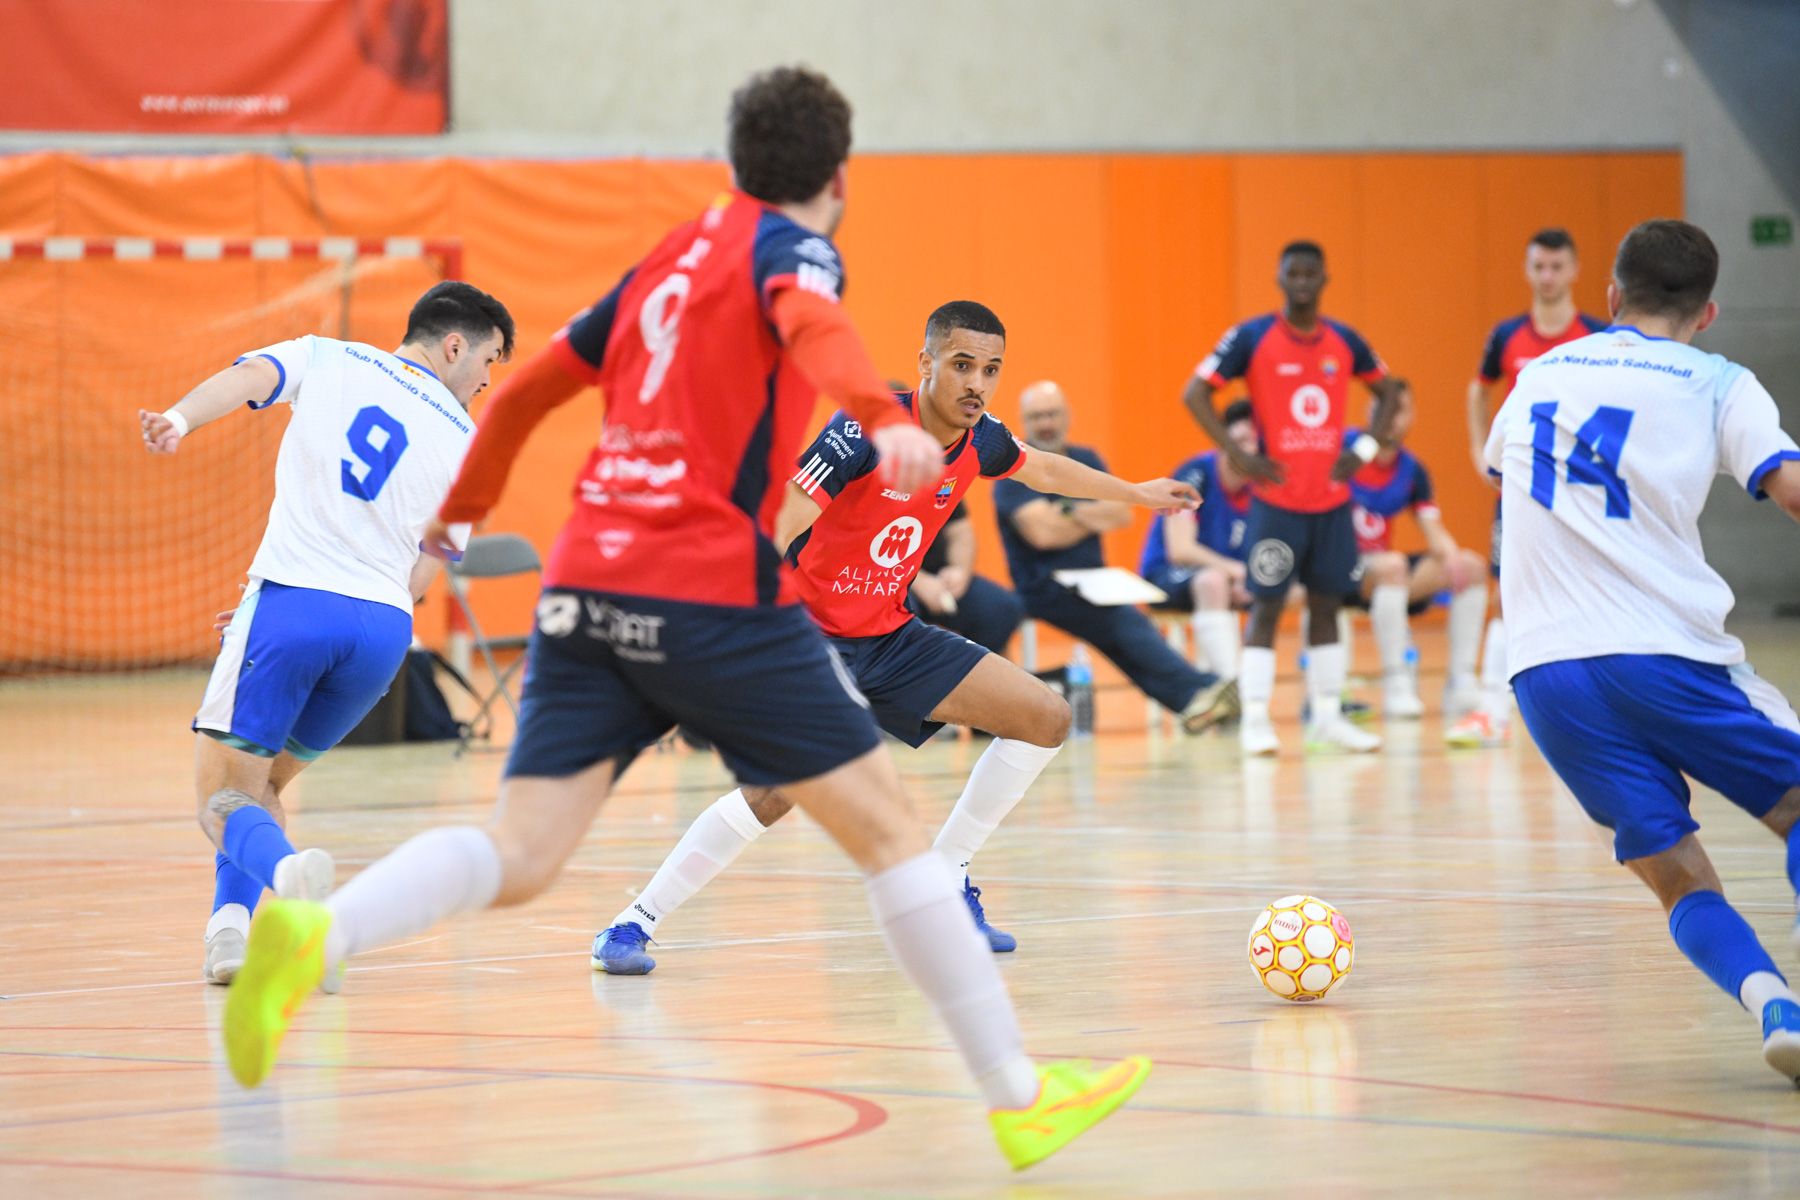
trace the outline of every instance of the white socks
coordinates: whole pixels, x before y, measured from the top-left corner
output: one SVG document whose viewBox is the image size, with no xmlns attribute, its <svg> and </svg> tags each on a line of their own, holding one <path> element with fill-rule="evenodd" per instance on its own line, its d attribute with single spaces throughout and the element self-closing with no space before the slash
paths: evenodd
<svg viewBox="0 0 1800 1200">
<path fill-rule="evenodd" d="M 1326 645 L 1313 645 L 1308 648 L 1308 663 L 1306 672 L 1311 712 L 1311 724 L 1320 727 L 1337 723 L 1341 718 L 1341 698 L 1347 674 L 1346 648 L 1340 643 Z"/>
<path fill-rule="evenodd" d="M 1484 695 L 1484 703 L 1490 716 L 1496 716 L 1510 711 L 1510 689 L 1507 665 L 1506 638 L 1503 618 L 1497 616 L 1488 621 L 1482 656 L 1480 679 Z"/>
<path fill-rule="evenodd" d="M 1384 678 L 1392 678 L 1405 672 L 1405 654 L 1408 637 L 1408 588 L 1404 585 L 1382 585 L 1374 588 L 1370 597 L 1369 612 Z M 1318 648 L 1314 647 L 1312 653 L 1316 655 Z"/>
<path fill-rule="evenodd" d="M 634 902 L 620 913 L 612 924 L 636 923 L 647 933 L 654 933 L 659 921 L 676 910 L 734 861 L 765 830 L 748 805 L 741 788 L 715 801 L 691 825 Z"/>
<path fill-rule="evenodd" d="M 1739 997 L 1740 1001 L 1753 1017 L 1760 1021 L 1764 1005 L 1775 1000 L 1800 1001 L 1780 975 L 1766 971 L 1758 971 L 1747 976 L 1740 988 Z"/>
<path fill-rule="evenodd" d="M 972 858 L 1057 753 L 1060 747 L 1043 747 L 1017 740 L 996 738 L 978 760 L 954 808 L 934 841 L 934 847 L 952 867 L 965 874 Z"/>
<path fill-rule="evenodd" d="M 1256 717 L 1264 720 L 1268 718 L 1276 671 L 1276 652 L 1271 648 L 1248 646 L 1243 648 L 1239 681 L 1240 697 L 1246 718 Z"/>
<path fill-rule="evenodd" d="M 246 906 L 236 903 L 228 903 L 223 905 L 211 915 L 205 931 L 205 937 L 208 942 L 220 931 L 226 929 L 233 929 L 247 935 L 250 922 L 250 913 Z"/>
<path fill-rule="evenodd" d="M 416 836 L 354 877 L 325 903 L 334 917 L 325 950 L 328 972 L 346 957 L 421 934 L 446 917 L 491 906 L 500 890 L 503 871 L 498 850 L 488 832 L 476 826 L 438 828 Z"/>
<path fill-rule="evenodd" d="M 1016 1016 L 987 943 L 978 933 L 960 894 L 960 885 L 942 856 L 934 852 L 920 855 L 868 878 L 866 885 L 871 908 L 895 961 L 944 1022 L 992 1109 L 1028 1108 L 1037 1098 L 1039 1083 L 1033 1062 L 1024 1054 Z"/>
<path fill-rule="evenodd" d="M 1449 603 L 1448 626 L 1448 685 L 1453 690 L 1470 687 L 1475 681 L 1476 660 L 1487 603 L 1487 589 L 1484 583 L 1478 583 L 1454 595 Z"/>
<path fill-rule="evenodd" d="M 1193 614 L 1192 625 L 1195 642 L 1205 660 L 1207 669 L 1225 679 L 1237 678 L 1239 674 L 1238 655 L 1241 639 L 1237 614 L 1227 610 L 1199 610 Z"/>
</svg>

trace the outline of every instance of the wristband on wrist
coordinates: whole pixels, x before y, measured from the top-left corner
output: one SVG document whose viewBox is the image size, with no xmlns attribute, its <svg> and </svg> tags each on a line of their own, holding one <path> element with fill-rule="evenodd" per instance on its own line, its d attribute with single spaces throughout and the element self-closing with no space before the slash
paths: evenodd
<svg viewBox="0 0 1800 1200">
<path fill-rule="evenodd" d="M 1350 448 L 1352 453 L 1365 464 L 1371 462 L 1376 456 L 1380 449 L 1380 443 L 1370 434 L 1365 433 L 1360 435 L 1355 439 Z"/>
<path fill-rule="evenodd" d="M 175 409 L 170 409 L 161 414 L 174 428 L 178 437 L 185 438 L 190 431 L 190 424 L 183 414 Z"/>
</svg>

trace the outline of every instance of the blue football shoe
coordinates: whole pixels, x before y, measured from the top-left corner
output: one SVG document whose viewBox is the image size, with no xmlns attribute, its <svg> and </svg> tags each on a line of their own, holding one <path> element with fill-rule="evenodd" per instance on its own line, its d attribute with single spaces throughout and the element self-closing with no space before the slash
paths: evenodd
<svg viewBox="0 0 1800 1200">
<path fill-rule="evenodd" d="M 613 975 L 644 975 L 655 969 L 655 960 L 646 953 L 644 948 L 650 941 L 649 935 L 635 921 L 613 925 L 595 937 L 590 961 L 593 969 Z"/>
<path fill-rule="evenodd" d="M 969 878 L 965 875 L 963 898 L 968 906 L 978 930 L 986 939 L 992 952 L 1007 953 L 1016 950 L 1017 941 L 1014 936 L 994 928 L 987 921 L 980 900 L 981 890 L 970 883 Z"/>
</svg>

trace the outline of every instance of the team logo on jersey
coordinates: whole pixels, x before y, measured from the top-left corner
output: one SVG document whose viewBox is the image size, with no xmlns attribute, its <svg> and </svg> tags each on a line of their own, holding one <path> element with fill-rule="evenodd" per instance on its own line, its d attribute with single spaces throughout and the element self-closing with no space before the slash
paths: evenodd
<svg viewBox="0 0 1800 1200">
<path fill-rule="evenodd" d="M 903 502 L 907 502 L 911 501 L 912 497 L 911 493 L 902 492 L 884 488 L 882 491 L 883 498 Z"/>
<path fill-rule="evenodd" d="M 916 552 L 923 540 L 923 527 L 921 521 L 909 516 L 896 518 L 875 535 L 870 544 L 870 554 L 873 561 L 882 568 L 892 568 L 907 560 Z"/>
<path fill-rule="evenodd" d="M 1330 398 L 1325 389 L 1315 384 L 1306 384 L 1298 388 L 1293 394 L 1290 404 L 1292 416 L 1297 423 L 1308 429 L 1316 429 L 1324 425 L 1329 417 L 1331 407 Z"/>
<path fill-rule="evenodd" d="M 859 422 L 852 420 L 846 420 L 841 427 L 843 437 L 847 439 L 856 439 L 862 437 L 862 428 Z"/>
<path fill-rule="evenodd" d="M 540 598 L 536 611 L 538 630 L 547 637 L 564 638 L 574 631 L 578 624 L 580 612 L 580 602 L 578 597 L 569 594 L 547 593 Z"/>
<path fill-rule="evenodd" d="M 1320 359 L 1319 366 L 1321 371 L 1327 379 L 1335 378 L 1339 370 L 1339 364 L 1335 357 L 1329 355 Z"/>
<path fill-rule="evenodd" d="M 619 558 L 634 540 L 634 534 L 626 530 L 605 530 L 595 538 L 597 547 L 603 558 L 610 561 Z"/>
<path fill-rule="evenodd" d="M 1357 505 L 1353 509 L 1353 524 L 1357 535 L 1362 541 L 1370 543 L 1379 543 L 1384 540 L 1388 523 L 1385 517 Z"/>
<path fill-rule="evenodd" d="M 1263 586 L 1275 586 L 1285 581 L 1292 572 L 1296 555 L 1291 547 L 1278 539 L 1266 538 L 1253 545 L 1247 560 L 1249 574 L 1253 581 Z"/>
<path fill-rule="evenodd" d="M 942 509 L 947 505 L 955 489 L 957 482 L 957 477 L 948 477 L 941 484 L 934 495 L 934 504 L 936 508 Z"/>
</svg>

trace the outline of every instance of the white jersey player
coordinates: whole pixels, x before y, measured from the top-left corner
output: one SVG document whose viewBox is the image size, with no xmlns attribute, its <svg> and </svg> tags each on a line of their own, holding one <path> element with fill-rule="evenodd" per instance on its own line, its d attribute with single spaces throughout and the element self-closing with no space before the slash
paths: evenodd
<svg viewBox="0 0 1800 1200">
<path fill-rule="evenodd" d="M 293 412 L 278 453 L 275 500 L 240 603 L 224 628 L 220 652 L 197 717 L 196 782 L 200 824 L 217 847 L 214 904 L 206 935 L 205 977 L 227 984 L 241 964 L 251 913 L 266 886 L 284 895 L 320 897 L 332 887 L 333 863 L 322 850 L 296 853 L 284 834 L 279 792 L 310 762 L 341 740 L 380 699 L 399 670 L 412 637 L 412 606 L 432 578 L 436 561 L 420 551 L 420 538 L 454 479 L 474 433 L 467 406 L 513 343 L 513 320 L 500 303 L 467 283 L 449 282 L 432 287 L 413 307 L 403 344 L 394 351 L 309 335 L 252 352 L 204 382 L 164 414 L 139 413 L 145 444 L 152 453 L 173 454 L 189 433 L 237 408 L 289 404 Z"/>
<path fill-rule="evenodd" d="M 1767 1062 L 1800 1084 L 1800 1002 L 1742 917 L 1726 902 L 1718 875 L 1697 840 L 1685 774 L 1718 791 L 1786 840 L 1788 877 L 1800 891 L 1800 721 L 1781 695 L 1749 669 L 1741 643 L 1723 628 L 1734 594 L 1703 557 L 1697 521 L 1715 477 L 1722 472 L 1800 521 L 1800 449 L 1781 428 L 1772 397 L 1748 370 L 1688 343 L 1716 317 L 1717 251 L 1703 230 L 1666 219 L 1637 226 L 1620 245 L 1609 293 L 1613 327 L 1557 347 L 1524 368 L 1484 446 L 1487 465 L 1502 477 L 1504 602 L 1509 621 L 1508 666 L 1522 715 L 1541 752 L 1592 818 L 1613 831 L 1615 854 L 1662 899 L 1674 940 L 1695 965 L 1761 1020 Z"/>
</svg>

